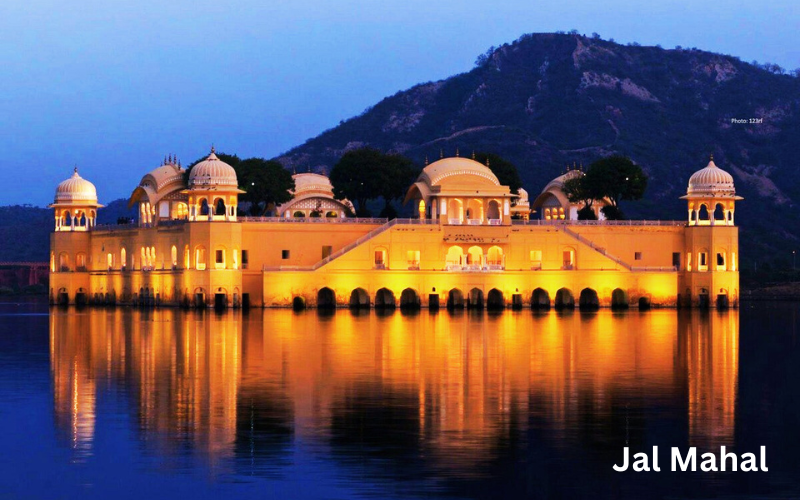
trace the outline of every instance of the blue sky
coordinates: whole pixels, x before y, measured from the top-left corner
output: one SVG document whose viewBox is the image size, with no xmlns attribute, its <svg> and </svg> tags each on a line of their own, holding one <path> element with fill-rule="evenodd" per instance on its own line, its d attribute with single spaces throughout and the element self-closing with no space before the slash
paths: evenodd
<svg viewBox="0 0 800 500">
<path fill-rule="evenodd" d="M 800 7 L 795 0 L 702 2 L 697 0 L 513 1 L 423 1 L 215 0 L 111 0 L 3 0 L 0 4 L 0 134 L 4 143 L 2 204 L 27 203 L 43 205 L 51 201 L 55 185 L 69 175 L 74 165 L 98 187 L 101 203 L 128 196 L 143 174 L 172 152 L 187 163 L 208 151 L 212 142 L 220 150 L 245 156 L 273 157 L 374 104 L 382 98 L 420 82 L 440 79 L 472 68 L 475 58 L 490 46 L 512 41 L 524 33 L 577 29 L 586 35 L 596 31 L 604 38 L 669 48 L 680 45 L 736 55 L 747 61 L 774 62 L 788 69 L 800 68 L 800 49 L 795 32 L 800 24 Z"/>
</svg>

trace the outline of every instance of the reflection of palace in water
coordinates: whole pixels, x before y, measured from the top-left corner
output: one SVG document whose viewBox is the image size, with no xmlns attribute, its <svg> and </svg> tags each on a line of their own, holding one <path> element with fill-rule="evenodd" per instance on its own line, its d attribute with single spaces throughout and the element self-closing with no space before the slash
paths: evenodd
<svg viewBox="0 0 800 500">
<path fill-rule="evenodd" d="M 279 457 L 283 448 L 293 441 L 336 450 L 356 444 L 384 455 L 422 452 L 442 468 L 464 468 L 492 458 L 502 441 L 534 427 L 545 431 L 541 437 L 555 450 L 582 445 L 582 434 L 623 433 L 636 440 L 636 415 L 652 407 L 678 408 L 680 421 L 688 424 L 687 445 L 707 447 L 733 443 L 738 369 L 738 312 L 702 314 L 665 311 L 638 313 L 473 315 L 469 313 L 404 315 L 339 311 L 329 316 L 285 311 L 260 311 L 250 315 L 190 313 L 170 309 L 145 312 L 130 310 L 95 310 L 80 315 L 54 310 L 51 315 L 51 358 L 56 426 L 78 457 L 90 455 L 96 427 L 104 424 L 95 414 L 99 400 L 123 397 L 140 440 L 159 454 L 178 454 L 187 451 L 220 467 L 230 459 Z"/>
</svg>

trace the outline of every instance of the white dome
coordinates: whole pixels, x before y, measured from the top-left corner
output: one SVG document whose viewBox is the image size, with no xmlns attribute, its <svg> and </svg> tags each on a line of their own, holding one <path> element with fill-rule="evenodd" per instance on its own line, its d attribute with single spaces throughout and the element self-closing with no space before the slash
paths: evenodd
<svg viewBox="0 0 800 500">
<path fill-rule="evenodd" d="M 54 203 L 80 203 L 97 204 L 97 198 L 96 187 L 90 182 L 79 175 L 76 167 L 72 176 L 58 185 L 56 190 Z"/>
<path fill-rule="evenodd" d="M 446 179 L 461 176 L 476 176 L 482 178 L 491 185 L 500 186 L 500 182 L 490 168 L 474 160 L 460 157 L 447 157 L 439 160 L 425 167 L 419 177 L 418 181 L 426 181 L 431 186 L 439 184 Z"/>
<path fill-rule="evenodd" d="M 728 173 L 716 166 L 712 157 L 707 166 L 693 174 L 688 182 L 687 195 L 711 195 L 716 196 L 735 195 L 734 181 L 732 176 Z"/>
<path fill-rule="evenodd" d="M 236 173 L 233 167 L 218 158 L 212 149 L 211 154 L 204 160 L 196 164 L 191 170 L 188 183 L 190 188 L 210 186 L 220 186 L 238 188 L 238 182 Z"/>
<path fill-rule="evenodd" d="M 295 182 L 294 196 L 299 196 L 308 193 L 316 193 L 327 194 L 333 197 L 333 187 L 328 177 L 324 175 L 313 173 L 301 173 L 292 175 Z"/>
</svg>

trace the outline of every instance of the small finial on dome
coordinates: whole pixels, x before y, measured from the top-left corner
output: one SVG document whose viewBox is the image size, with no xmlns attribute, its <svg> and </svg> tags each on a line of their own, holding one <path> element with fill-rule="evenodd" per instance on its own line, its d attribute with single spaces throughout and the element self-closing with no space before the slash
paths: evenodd
<svg viewBox="0 0 800 500">
<path fill-rule="evenodd" d="M 211 149 L 211 154 L 215 154 L 215 147 L 213 143 L 212 142 Z"/>
<path fill-rule="evenodd" d="M 74 174 L 77 175 L 78 173 L 78 168 L 76 164 L 74 167 Z"/>
<path fill-rule="evenodd" d="M 710 154 L 710 162 L 714 163 L 712 162 L 714 162 L 714 158 L 713 154 L 714 153 Z"/>
<path fill-rule="evenodd" d="M 456 148 L 456 155 L 454 156 L 459 157 L 459 148 Z"/>
<path fill-rule="evenodd" d="M 490 161 L 488 157 L 488 155 L 486 159 L 486 163 L 487 169 L 490 165 Z"/>
<path fill-rule="evenodd" d="M 473 149 L 472 154 L 472 160 L 474 161 L 476 158 L 475 152 Z"/>
<path fill-rule="evenodd" d="M 425 157 L 425 166 L 428 166 L 429 162 L 427 154 Z"/>
<path fill-rule="evenodd" d="M 440 148 L 440 159 L 443 159 L 444 155 L 443 152 L 443 148 Z"/>
</svg>

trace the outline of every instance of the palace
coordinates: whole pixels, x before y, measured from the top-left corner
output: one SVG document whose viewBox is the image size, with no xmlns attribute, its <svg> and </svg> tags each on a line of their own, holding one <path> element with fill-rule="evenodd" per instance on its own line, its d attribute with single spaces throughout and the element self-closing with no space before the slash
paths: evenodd
<svg viewBox="0 0 800 500">
<path fill-rule="evenodd" d="M 346 200 L 335 200 L 329 178 L 318 174 L 295 174 L 294 199 L 277 208 L 278 217 L 241 217 L 238 211 L 239 186 L 235 170 L 212 153 L 188 171 L 171 159 L 144 176 L 129 200 L 140 208 L 137 224 L 96 225 L 98 202 L 95 186 L 77 173 L 57 186 L 54 203 L 55 229 L 51 236 L 50 297 L 53 304 L 118 304 L 199 307 L 339 307 L 558 308 L 715 306 L 739 306 L 738 229 L 734 224 L 735 189 L 732 176 L 711 162 L 689 178 L 687 193 L 688 221 L 577 221 L 580 205 L 569 202 L 562 190 L 564 180 L 583 173 L 575 169 L 549 183 L 531 205 L 524 189 L 514 195 L 484 164 L 465 158 L 447 157 L 426 166 L 405 197 L 414 208 L 415 218 L 391 220 L 349 217 L 353 206 Z"/>
</svg>

